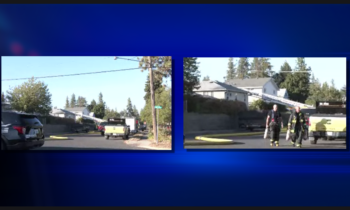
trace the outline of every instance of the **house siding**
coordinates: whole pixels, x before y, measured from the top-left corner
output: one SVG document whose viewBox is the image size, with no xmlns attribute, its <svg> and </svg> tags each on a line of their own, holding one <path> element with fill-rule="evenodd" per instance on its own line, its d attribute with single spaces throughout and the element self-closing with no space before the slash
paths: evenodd
<svg viewBox="0 0 350 210">
<path fill-rule="evenodd" d="M 271 81 L 270 81 L 266 83 L 263 88 L 267 89 L 266 90 L 266 92 L 261 92 L 264 93 L 272 95 L 277 96 L 277 93 L 278 89 L 276 89 L 276 88 L 272 83 Z"/>
<path fill-rule="evenodd" d="M 214 97 L 218 99 L 225 99 L 232 100 L 232 101 L 236 100 L 236 92 L 237 94 L 237 100 L 245 103 L 248 108 L 248 97 L 247 93 L 242 93 L 231 91 L 201 91 L 195 93 L 202 95 L 206 95 Z M 231 92 L 231 96 L 230 94 Z"/>
</svg>

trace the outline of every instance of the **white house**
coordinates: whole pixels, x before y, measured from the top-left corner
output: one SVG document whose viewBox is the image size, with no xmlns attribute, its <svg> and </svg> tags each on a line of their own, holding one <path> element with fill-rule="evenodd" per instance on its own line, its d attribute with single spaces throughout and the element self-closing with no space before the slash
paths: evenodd
<svg viewBox="0 0 350 210">
<path fill-rule="evenodd" d="M 248 79 L 235 79 L 227 80 L 225 83 L 233 86 L 239 88 L 243 88 L 252 91 L 252 92 L 269 94 L 270 95 L 277 96 L 277 93 L 279 89 L 278 87 L 272 78 L 252 78 Z M 257 98 L 253 96 L 249 96 L 248 102 L 249 104 L 256 100 L 257 100 Z"/>
<path fill-rule="evenodd" d="M 63 118 L 69 118 L 76 119 L 76 115 L 70 112 L 64 111 L 66 110 L 58 109 L 53 109 L 50 113 L 50 115 Z"/>
<path fill-rule="evenodd" d="M 198 89 L 194 89 L 193 91 L 194 93 L 209 97 L 217 98 L 218 99 L 235 100 L 243 102 L 248 106 L 248 92 L 246 91 L 218 81 L 202 81 L 200 84 Z"/>
<path fill-rule="evenodd" d="M 83 115 L 88 115 L 88 117 L 90 113 L 87 107 L 75 107 L 73 108 L 68 108 L 64 109 L 66 110 L 75 114 L 76 114 L 76 119 L 80 118 Z"/>
<path fill-rule="evenodd" d="M 289 97 L 288 93 L 286 89 L 279 89 L 277 93 L 277 96 L 280 97 L 287 99 L 289 99 Z"/>
</svg>

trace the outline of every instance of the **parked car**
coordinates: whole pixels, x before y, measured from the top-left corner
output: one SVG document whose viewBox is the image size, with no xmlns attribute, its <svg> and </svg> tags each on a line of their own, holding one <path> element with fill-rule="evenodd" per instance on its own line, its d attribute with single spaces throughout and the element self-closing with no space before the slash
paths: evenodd
<svg viewBox="0 0 350 210">
<path fill-rule="evenodd" d="M 20 112 L 10 111 L 2 111 L 1 134 L 1 150 L 23 150 L 30 149 L 34 147 L 40 147 L 44 145 L 44 139 L 45 139 L 43 126 L 39 119 L 38 119 L 36 115 L 29 114 Z"/>
<path fill-rule="evenodd" d="M 107 122 L 101 122 L 98 126 L 97 128 L 99 132 L 100 132 L 102 136 L 104 136 L 105 126 L 106 124 L 107 126 Z"/>
</svg>

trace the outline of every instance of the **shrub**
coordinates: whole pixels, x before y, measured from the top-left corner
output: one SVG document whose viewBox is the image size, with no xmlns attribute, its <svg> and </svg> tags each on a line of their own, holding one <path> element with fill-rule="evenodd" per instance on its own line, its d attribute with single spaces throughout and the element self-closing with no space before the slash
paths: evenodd
<svg viewBox="0 0 350 210">
<path fill-rule="evenodd" d="M 190 112 L 200 113 L 213 114 L 221 114 L 234 115 L 240 112 L 246 111 L 247 109 L 246 105 L 244 102 L 238 101 L 232 101 L 221 99 L 206 98 L 201 96 L 185 96 L 184 99 L 187 100 L 187 111 Z"/>
</svg>

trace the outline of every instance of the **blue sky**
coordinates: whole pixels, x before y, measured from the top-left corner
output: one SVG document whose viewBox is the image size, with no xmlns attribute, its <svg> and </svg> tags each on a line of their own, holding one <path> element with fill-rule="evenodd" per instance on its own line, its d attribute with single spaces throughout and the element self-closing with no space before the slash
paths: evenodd
<svg viewBox="0 0 350 210">
<path fill-rule="evenodd" d="M 144 89 L 147 78 L 148 71 L 141 72 L 139 69 L 137 70 L 126 71 L 63 77 L 51 78 L 46 78 L 38 79 L 48 85 L 48 89 L 52 95 L 52 107 L 56 106 L 59 108 L 64 108 L 67 95 L 70 99 L 73 92 L 76 97 L 81 96 L 85 97 L 89 104 L 93 98 L 98 102 L 98 96 L 101 91 L 104 99 L 108 107 L 121 111 L 126 108 L 127 100 L 129 97 L 138 110 L 144 107 L 145 103 L 143 98 L 145 94 Z M 44 56 L 3 56 L 1 64 L 1 79 L 6 79 L 35 77 L 57 75 L 104 71 L 111 70 L 134 68 L 138 67 L 138 62 L 120 59 L 114 60 L 114 56 L 100 56 L 96 57 L 88 56 L 81 57 L 69 56 L 60 56 L 56 57 Z M 9 90 L 9 86 L 14 87 L 21 84 L 27 80 L 14 80 L 12 81 L 1 81 L 1 91 L 5 93 Z M 171 80 L 166 80 L 167 86 L 171 86 Z M 131 59 L 137 60 L 137 57 L 120 57 Z"/>
<path fill-rule="evenodd" d="M 346 83 L 346 58 L 325 58 L 305 58 L 306 65 L 310 67 L 316 78 L 318 78 L 322 83 L 327 81 L 330 85 L 331 80 L 334 79 L 335 84 L 338 89 L 342 88 Z M 199 65 L 199 69 L 201 72 L 201 81 L 204 76 L 209 76 L 211 80 L 223 81 L 223 77 L 226 76 L 226 73 L 228 65 L 228 58 L 198 58 L 197 61 L 201 63 Z M 279 71 L 284 62 L 287 61 L 293 70 L 296 64 L 296 58 L 287 57 L 289 58 L 270 58 L 270 61 L 273 66 L 272 70 Z M 234 62 L 237 64 L 238 58 L 234 58 Z M 248 59 L 252 62 L 252 57 Z"/>
</svg>

